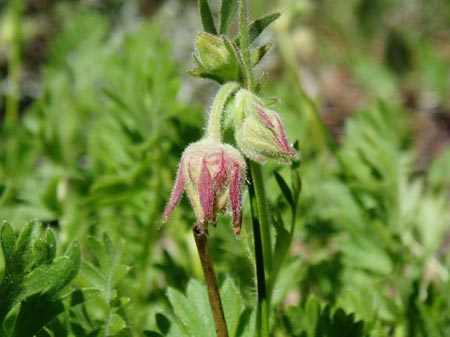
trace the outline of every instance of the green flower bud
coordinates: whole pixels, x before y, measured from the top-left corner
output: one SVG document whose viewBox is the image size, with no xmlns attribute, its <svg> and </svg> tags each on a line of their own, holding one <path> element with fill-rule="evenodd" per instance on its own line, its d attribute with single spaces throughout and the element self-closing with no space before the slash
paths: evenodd
<svg viewBox="0 0 450 337">
<path fill-rule="evenodd" d="M 196 42 L 196 53 L 192 56 L 199 67 L 191 71 L 191 74 L 195 76 L 212 78 L 223 82 L 237 80 L 239 73 L 239 63 L 235 56 L 226 46 L 226 44 L 223 38 L 207 33 L 202 32 L 198 34 Z"/>
<path fill-rule="evenodd" d="M 267 108 L 259 97 L 247 90 L 242 89 L 236 94 L 234 114 L 235 128 L 235 136 L 236 142 L 239 148 L 245 156 L 259 163 L 265 163 L 268 158 L 277 159 L 290 163 L 290 159 L 296 155 L 296 152 L 288 141 L 284 127 L 278 113 Z"/>
</svg>

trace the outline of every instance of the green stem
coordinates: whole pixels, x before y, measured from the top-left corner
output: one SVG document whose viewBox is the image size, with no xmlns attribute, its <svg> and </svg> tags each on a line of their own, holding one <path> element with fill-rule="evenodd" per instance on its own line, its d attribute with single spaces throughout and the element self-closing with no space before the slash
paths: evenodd
<svg viewBox="0 0 450 337">
<path fill-rule="evenodd" d="M 250 162 L 250 169 L 255 196 L 257 208 L 257 214 L 261 227 L 261 233 L 262 245 L 264 256 L 264 266 L 269 272 L 272 268 L 272 248 L 270 232 L 270 224 L 266 194 L 265 187 L 262 174 L 262 170 L 261 165 L 254 162 Z"/>
<path fill-rule="evenodd" d="M 269 337 L 269 331 L 270 292 L 267 294 L 266 277 L 266 270 L 270 271 L 272 264 L 272 254 L 270 234 L 270 224 L 268 214 L 267 201 L 262 174 L 261 166 L 254 162 L 249 161 L 251 186 L 249 186 L 253 228 L 257 283 L 258 298 L 257 315 L 255 331 L 256 336 L 261 337 Z M 248 32 L 248 5 L 247 0 L 240 0 L 240 48 L 244 65 L 245 76 L 244 83 L 249 92 L 254 90 L 254 80 L 250 56 Z"/>
<path fill-rule="evenodd" d="M 245 78 L 245 85 L 248 90 L 252 91 L 254 85 L 254 81 L 251 62 L 249 46 L 248 27 L 248 7 L 247 0 L 241 0 L 240 3 L 239 19 L 240 21 L 240 48 L 244 64 Z"/>
<path fill-rule="evenodd" d="M 257 287 L 258 303 L 257 310 L 255 335 L 259 337 L 265 336 L 263 337 L 269 336 L 269 300 L 267 293 L 265 270 L 265 266 L 264 252 L 260 219 L 257 194 L 257 189 L 255 185 L 255 177 L 253 167 L 260 171 L 260 167 L 256 163 L 249 162 L 250 168 L 250 180 L 249 191 L 251 207 L 252 220 L 254 240 L 255 258 L 256 265 Z"/>
<path fill-rule="evenodd" d="M 194 237 L 199 255 L 207 286 L 209 300 L 214 320 L 217 337 L 228 337 L 228 332 L 224 313 L 219 291 L 217 284 L 214 270 L 209 253 L 207 242 L 207 228 L 201 224 L 196 224 L 193 229 Z"/>
<path fill-rule="evenodd" d="M 239 88 L 239 84 L 234 82 L 229 82 L 221 87 L 217 93 L 212 105 L 210 113 L 208 117 L 206 132 L 206 137 L 210 139 L 215 140 L 220 142 L 222 139 L 222 132 L 221 128 L 223 113 L 225 105 L 228 100 Z"/>
</svg>

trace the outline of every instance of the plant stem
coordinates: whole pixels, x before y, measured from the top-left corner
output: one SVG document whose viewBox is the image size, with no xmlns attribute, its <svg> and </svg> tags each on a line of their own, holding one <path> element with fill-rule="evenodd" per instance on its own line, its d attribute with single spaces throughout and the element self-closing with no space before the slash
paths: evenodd
<svg viewBox="0 0 450 337">
<path fill-rule="evenodd" d="M 250 162 L 250 169 L 255 196 L 257 208 L 257 214 L 261 227 L 261 231 L 262 247 L 264 254 L 264 267 L 268 270 L 272 270 L 272 248 L 270 232 L 270 224 L 268 212 L 267 200 L 264 183 L 262 175 L 262 169 L 260 164 L 254 162 Z"/>
<path fill-rule="evenodd" d="M 214 320 L 217 337 L 229 337 L 220 295 L 217 284 L 214 270 L 209 253 L 207 242 L 207 229 L 205 225 L 201 224 L 196 224 L 193 229 L 193 233 L 200 259 L 206 282 L 208 291 L 208 296 Z"/>
<path fill-rule="evenodd" d="M 210 113 L 208 117 L 208 121 L 206 131 L 206 136 L 211 139 L 218 141 L 221 141 L 222 137 L 221 127 L 224 107 L 229 98 L 239 89 L 239 84 L 234 82 L 229 82 L 221 87 L 216 95 L 211 108 Z"/>
<path fill-rule="evenodd" d="M 254 83 L 252 68 L 250 57 L 249 43 L 248 32 L 248 7 L 247 0 L 241 0 L 240 3 L 239 17 L 240 29 L 240 48 L 245 68 L 245 85 L 248 90 L 252 91 Z"/>
<path fill-rule="evenodd" d="M 262 174 L 261 166 L 255 162 L 249 161 L 251 186 L 249 186 L 253 228 L 256 269 L 258 298 L 257 315 L 255 331 L 256 336 L 265 337 L 269 337 L 269 322 L 270 294 L 267 293 L 266 278 L 266 270 L 270 271 L 272 264 L 272 254 L 270 234 L 270 225 L 267 207 L 267 201 Z M 240 0 L 240 47 L 245 68 L 245 77 L 244 84 L 249 91 L 253 91 L 254 81 L 250 56 L 248 32 L 248 5 L 247 0 Z"/>
<path fill-rule="evenodd" d="M 269 336 L 269 300 L 267 296 L 267 292 L 265 272 L 265 264 L 264 253 L 261 227 L 258 203 L 257 193 L 257 189 L 255 185 L 255 181 L 254 167 L 257 171 L 261 172 L 259 165 L 249 161 L 250 169 L 250 180 L 249 191 L 251 207 L 252 220 L 254 240 L 257 283 L 258 304 L 257 308 L 256 327 L 256 336 Z"/>
</svg>

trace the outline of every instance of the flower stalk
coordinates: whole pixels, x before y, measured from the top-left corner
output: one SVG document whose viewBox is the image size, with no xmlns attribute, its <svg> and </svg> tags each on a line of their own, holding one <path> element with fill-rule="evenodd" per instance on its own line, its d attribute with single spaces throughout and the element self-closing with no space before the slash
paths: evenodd
<svg viewBox="0 0 450 337">
<path fill-rule="evenodd" d="M 229 337 L 224 313 L 220 295 L 216 280 L 214 269 L 210 256 L 207 241 L 207 227 L 202 224 L 196 224 L 193 228 L 193 233 L 201 264 L 205 278 L 210 306 L 212 311 L 217 337 Z"/>
<path fill-rule="evenodd" d="M 223 113 L 225 105 L 232 95 L 239 89 L 239 85 L 234 82 L 229 82 L 221 87 L 216 96 L 213 102 L 210 113 L 208 117 L 206 132 L 205 137 L 216 141 L 222 141 L 222 127 Z"/>
<path fill-rule="evenodd" d="M 264 184 L 262 178 L 262 172 L 260 164 L 252 161 L 249 161 L 251 183 L 249 189 L 252 217 L 252 223 L 254 238 L 254 245 L 256 264 L 257 288 L 257 297 L 258 299 L 255 335 L 259 337 L 269 337 L 269 299 L 267 295 L 266 278 L 266 273 L 265 269 L 270 270 L 272 255 L 271 249 L 270 228 Z M 253 73 L 251 69 L 248 29 L 248 5 L 247 0 L 240 0 L 240 15 L 239 19 L 240 45 L 245 66 L 245 78 L 244 83 L 247 90 L 253 91 L 254 81 Z"/>
<path fill-rule="evenodd" d="M 196 42 L 196 51 L 193 56 L 198 67 L 190 71 L 190 75 L 214 80 L 222 85 L 217 93 L 210 110 L 204 137 L 198 141 L 189 145 L 183 153 L 172 192 L 163 216 L 165 223 L 185 191 L 197 218 L 193 228 L 194 236 L 206 281 L 209 299 L 214 318 L 217 336 L 228 336 L 224 313 L 207 245 L 208 225 L 216 222 L 217 213 L 226 211 L 232 215 L 232 224 L 236 235 L 240 235 L 242 220 L 242 198 L 246 175 L 248 176 L 248 184 L 251 208 L 257 283 L 257 298 L 255 335 L 259 337 L 269 337 L 270 305 L 273 284 L 268 282 L 276 272 L 273 266 L 273 257 L 268 206 L 261 165 L 269 159 L 274 159 L 288 164 L 297 153 L 288 141 L 280 116 L 266 105 L 264 100 L 257 96 L 261 83 L 256 84 L 253 69 L 270 48 L 269 44 L 250 49 L 250 45 L 261 32 L 278 17 L 278 12 L 248 24 L 248 0 L 240 0 L 221 7 L 221 32 L 228 32 L 239 2 L 239 37 L 219 36 L 207 0 L 199 0 L 199 6 L 205 32 L 199 33 Z M 225 112 L 234 131 L 235 146 L 224 143 L 222 138 Z"/>
</svg>

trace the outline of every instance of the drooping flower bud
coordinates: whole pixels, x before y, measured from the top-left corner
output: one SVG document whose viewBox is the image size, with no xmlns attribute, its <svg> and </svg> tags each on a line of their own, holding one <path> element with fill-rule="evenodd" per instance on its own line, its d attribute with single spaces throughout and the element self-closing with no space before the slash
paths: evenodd
<svg viewBox="0 0 450 337">
<path fill-rule="evenodd" d="M 237 145 L 244 155 L 253 160 L 260 163 L 265 163 L 268 158 L 278 159 L 283 161 L 289 163 L 291 158 L 295 156 L 296 152 L 288 141 L 286 135 L 285 129 L 278 113 L 266 107 L 260 98 L 248 90 L 242 89 L 236 94 L 234 111 L 235 131 L 235 137 Z"/>
<path fill-rule="evenodd" d="M 240 152 L 230 145 L 207 139 L 203 139 L 188 146 L 182 156 L 174 186 L 163 216 L 163 221 L 166 222 L 174 208 L 181 198 L 185 190 L 195 213 L 198 223 L 215 222 L 217 213 L 224 211 L 228 208 L 231 209 L 233 226 L 237 235 L 240 233 L 242 221 L 242 191 L 244 184 L 246 165 L 245 161 Z"/>
<path fill-rule="evenodd" d="M 236 56 L 227 48 L 223 38 L 207 33 L 203 32 L 198 34 L 196 42 L 196 52 L 193 56 L 198 67 L 190 72 L 193 76 L 212 78 L 220 82 L 233 81 L 238 80 L 239 68 L 239 64 Z"/>
</svg>

